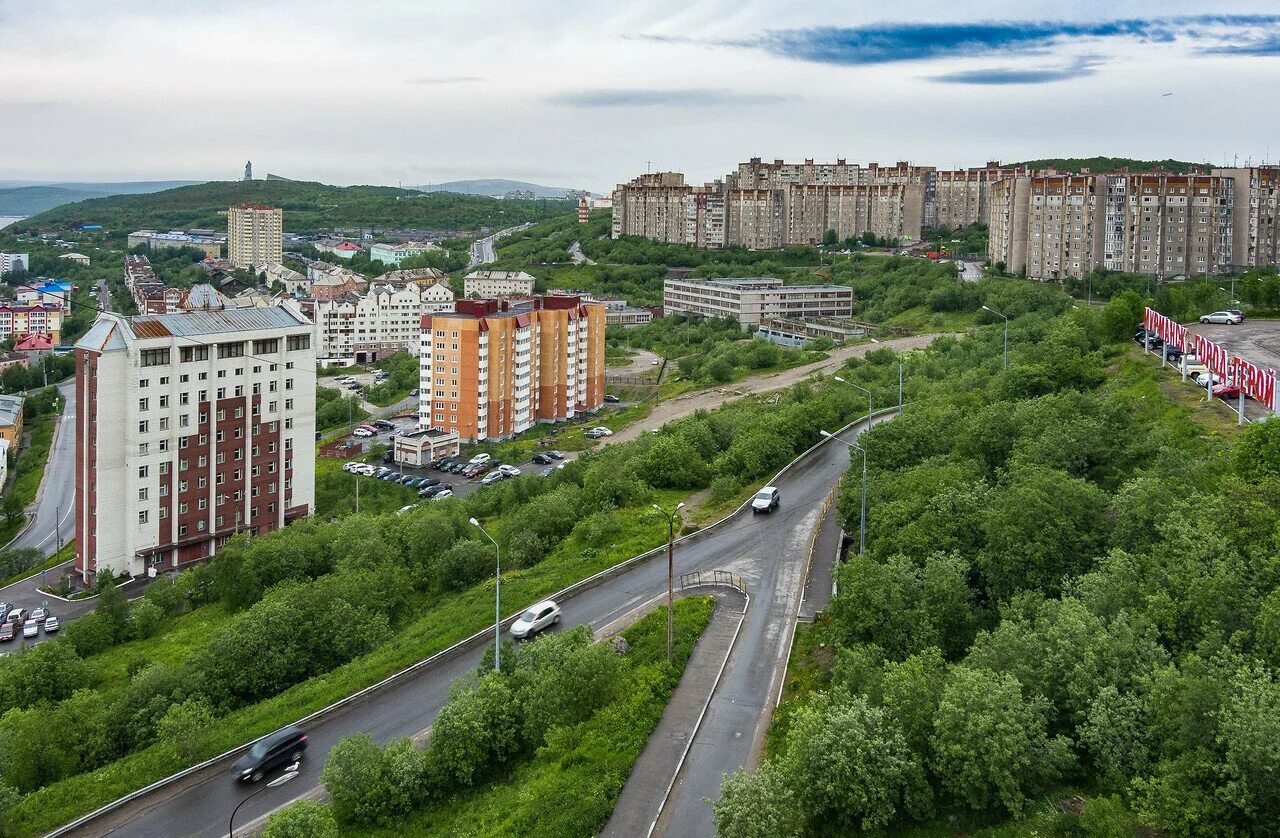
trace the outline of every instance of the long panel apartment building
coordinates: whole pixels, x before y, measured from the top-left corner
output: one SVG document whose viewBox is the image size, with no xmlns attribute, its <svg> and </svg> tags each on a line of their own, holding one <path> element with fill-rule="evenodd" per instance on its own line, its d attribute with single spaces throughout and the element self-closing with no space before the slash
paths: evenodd
<svg viewBox="0 0 1280 838">
<path fill-rule="evenodd" d="M 507 439 L 528 429 L 537 423 L 562 421 L 600 409 L 604 400 L 604 354 L 605 308 L 602 304 L 586 303 L 574 296 L 559 295 L 518 302 L 502 300 L 458 300 L 455 311 L 422 317 L 419 427 L 456 432 L 461 440 Z"/>
<path fill-rule="evenodd" d="M 853 291 L 851 287 L 831 285 L 785 285 L 781 279 L 765 278 L 705 279 L 668 279 L 664 281 L 663 313 L 667 315 L 682 314 L 710 318 L 733 318 L 745 328 L 759 326 L 762 320 L 777 318 L 800 320 L 819 318 L 851 318 L 853 306 Z"/>
<path fill-rule="evenodd" d="M 99 573 L 140 575 L 150 567 L 169 570 L 211 555 L 236 532 L 266 533 L 308 514 L 314 506 L 315 357 L 311 322 L 289 302 L 279 306 L 132 316 L 103 313 L 76 346 L 76 570 L 89 583 Z"/>
</svg>

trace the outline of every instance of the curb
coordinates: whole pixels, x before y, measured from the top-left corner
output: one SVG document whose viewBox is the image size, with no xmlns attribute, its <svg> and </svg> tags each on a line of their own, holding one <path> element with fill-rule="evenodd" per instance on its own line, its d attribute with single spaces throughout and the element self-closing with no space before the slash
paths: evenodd
<svg viewBox="0 0 1280 838">
<path fill-rule="evenodd" d="M 487 645 L 492 637 L 492 628 L 486 628 L 444 649 L 379 681 L 291 723 L 300 727 L 327 717 L 360 702 L 372 694 L 421 670 L 450 659 L 478 645 Z M 266 734 L 159 780 L 104 805 L 46 834 L 45 838 L 59 838 L 153 792 L 240 755 L 243 749 L 271 734 Z M 578 593 L 596 586 L 655 556 L 664 555 L 668 546 L 664 544 L 603 570 L 544 598 L 555 599 L 569 598 Z M 750 497 L 720 520 L 674 540 L 674 544 L 692 543 L 739 517 L 748 509 L 751 502 Z M 856 418 L 832 434 L 838 436 L 863 423 L 874 424 L 875 420 L 885 415 L 897 414 L 897 405 Z M 775 482 L 819 448 L 832 442 L 830 437 L 820 437 L 819 441 L 798 455 L 768 481 Z M 501 620 L 499 625 L 506 628 L 525 611 L 524 607 Z"/>
</svg>

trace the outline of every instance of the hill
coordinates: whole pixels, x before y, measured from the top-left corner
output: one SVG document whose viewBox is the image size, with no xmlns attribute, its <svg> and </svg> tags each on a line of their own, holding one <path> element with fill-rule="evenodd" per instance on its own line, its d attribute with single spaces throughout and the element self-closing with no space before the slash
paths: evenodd
<svg viewBox="0 0 1280 838">
<path fill-rule="evenodd" d="M 566 193 L 571 190 L 567 187 L 552 187 L 516 180 L 490 178 L 484 179 L 450 181 L 444 183 L 423 185 L 413 188 L 426 192 L 453 192 L 463 194 L 501 197 L 512 191 L 531 191 L 539 198 L 564 198 Z"/>
<path fill-rule="evenodd" d="M 135 194 L 150 193 L 185 185 L 199 183 L 199 181 L 148 181 L 103 183 L 87 182 L 55 182 L 51 183 L 35 182 L 6 181 L 0 183 L 0 215 L 32 215 L 60 205 L 93 198 L 124 194 Z"/>
<path fill-rule="evenodd" d="M 1095 173 L 1109 173 L 1124 168 L 1132 172 L 1145 172 L 1154 168 L 1181 174 L 1189 173 L 1193 168 L 1199 168 L 1203 171 L 1208 171 L 1214 165 L 1209 163 L 1200 163 L 1170 159 L 1162 160 L 1145 160 L 1126 158 L 1102 157 L 1090 158 L 1054 158 L 1024 161 L 1007 165 L 1034 168 L 1053 168 L 1062 171 L 1077 172 L 1085 168 Z"/>
<path fill-rule="evenodd" d="M 563 201 L 511 201 L 452 193 L 424 193 L 413 190 L 376 186 L 337 187 L 313 182 L 277 180 L 211 182 L 148 194 L 99 197 L 59 206 L 23 220 L 18 226 L 22 229 L 63 229 L 95 223 L 117 234 L 144 228 L 161 229 L 224 228 L 226 209 L 233 204 L 260 203 L 283 208 L 285 231 L 307 233 L 352 226 L 372 226 L 474 231 L 482 227 L 505 227 L 566 212 Z"/>
</svg>

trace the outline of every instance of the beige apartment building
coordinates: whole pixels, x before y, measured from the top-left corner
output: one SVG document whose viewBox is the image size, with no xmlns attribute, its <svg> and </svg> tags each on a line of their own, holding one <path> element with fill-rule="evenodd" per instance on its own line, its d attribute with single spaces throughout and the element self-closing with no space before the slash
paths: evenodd
<svg viewBox="0 0 1280 838">
<path fill-rule="evenodd" d="M 528 296 L 534 293 L 535 277 L 523 271 L 491 270 L 478 270 L 470 273 L 464 278 L 464 296 L 468 298 L 491 298 L 507 296 Z"/>
<path fill-rule="evenodd" d="M 668 279 L 664 281 L 663 314 L 683 314 L 712 318 L 733 318 L 744 327 L 759 326 L 762 320 L 773 318 L 806 319 L 825 317 L 848 317 L 852 316 L 853 290 L 845 286 L 826 285 L 788 286 L 780 279 L 766 277 L 762 278 L 703 279 Z"/>
<path fill-rule="evenodd" d="M 989 254 L 992 263 L 1001 263 L 1011 274 L 1024 272 L 1028 278 L 1051 280 L 1083 275 L 1103 262 L 1103 220 L 1105 216 L 1106 178 L 1093 175 L 1041 175 L 1008 178 L 995 182 L 991 191 Z"/>
<path fill-rule="evenodd" d="M 686 244 L 688 233 L 689 200 L 693 188 L 685 183 L 683 174 L 675 171 L 644 174 L 616 187 L 613 194 L 612 237 L 617 238 L 624 235 L 638 236 L 664 243 Z"/>
<path fill-rule="evenodd" d="M 459 300 L 451 312 L 423 316 L 421 326 L 419 427 L 455 432 L 462 440 L 507 439 L 539 423 L 562 421 L 597 410 L 603 405 L 605 309 L 602 304 L 584 302 L 574 295 L 554 295 L 517 303 L 501 300 Z"/>
<path fill-rule="evenodd" d="M 282 209 L 255 204 L 244 204 L 230 207 L 228 211 L 228 234 L 227 238 L 228 258 L 236 267 L 248 269 L 281 263 L 283 238 Z"/>
<path fill-rule="evenodd" d="M 1233 187 L 1233 224 L 1231 265 L 1237 269 L 1280 265 L 1280 166 L 1265 167 L 1227 168 L 1213 170 L 1212 175 L 1231 179 Z"/>
<path fill-rule="evenodd" d="M 1111 270 L 1149 274 L 1161 279 L 1202 274 L 1228 273 L 1233 256 L 1233 209 L 1235 194 L 1232 179 L 1206 175 L 1151 174 L 1128 174 L 1106 177 L 1105 241 L 1103 266 Z"/>
</svg>

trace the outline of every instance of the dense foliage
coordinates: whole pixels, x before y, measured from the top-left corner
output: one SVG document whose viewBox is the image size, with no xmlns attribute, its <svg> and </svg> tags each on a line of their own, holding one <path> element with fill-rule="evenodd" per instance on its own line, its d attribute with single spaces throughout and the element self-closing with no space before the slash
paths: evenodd
<svg viewBox="0 0 1280 838">
<path fill-rule="evenodd" d="M 364 419 L 370 415 L 363 407 L 358 396 L 344 396 L 340 390 L 331 387 L 317 386 L 316 395 L 316 431 L 323 431 L 346 426 Z"/>
<path fill-rule="evenodd" d="M 942 341 L 911 360 L 913 369 L 944 375 L 947 388 L 926 390 L 903 416 L 866 434 L 870 465 L 867 552 L 848 558 L 822 632 L 836 650 L 826 689 L 791 709 L 781 744 L 760 772 L 727 781 L 716 815 L 723 836 L 829 834 L 830 823 L 879 829 L 952 814 L 976 824 L 1039 813 L 1061 788 L 1075 786 L 1101 792 L 1085 811 L 1108 830 L 1089 835 L 1132 834 L 1134 821 L 1176 836 L 1263 834 L 1275 825 L 1280 750 L 1277 746 L 1280 587 L 1280 469 L 1275 468 L 1280 432 L 1275 423 L 1250 426 L 1235 443 L 1208 433 L 1162 395 L 1151 369 L 1107 341 L 1105 316 L 1078 309 L 1056 319 L 1033 313 L 1014 322 L 1009 370 L 971 341 Z M 859 528 L 860 468 L 846 475 L 838 506 L 848 531 Z M 881 382 L 890 366 L 871 356 L 851 363 L 850 380 Z M 1056 813 L 1050 830 L 1083 829 L 1086 819 Z M 841 747 L 850 729 L 863 731 L 858 749 Z"/>
<path fill-rule="evenodd" d="M 1160 160 L 1147 160 L 1116 157 L 1098 157 L 1089 158 L 1049 158 L 1006 164 L 1006 166 L 1037 169 L 1050 168 L 1065 172 L 1079 172 L 1086 169 L 1094 173 L 1109 173 L 1127 169 L 1132 172 L 1146 172 L 1154 169 L 1182 174 L 1186 174 L 1197 168 L 1207 172 L 1213 164 L 1170 159 Z"/>
<path fill-rule="evenodd" d="M 482 227 L 501 228 L 565 213 L 567 202 L 552 200 L 500 200 L 486 197 L 439 192 L 426 193 L 392 187 L 372 186 L 337 187 L 312 182 L 275 180 L 209 182 L 142 195 L 119 195 L 62 205 L 19 222 L 14 229 L 64 229 L 96 223 L 121 236 L 137 229 L 226 228 L 225 211 L 231 204 L 260 203 L 282 208 L 286 232 L 310 232 L 331 230 L 336 226 L 381 226 L 473 231 Z"/>
</svg>

